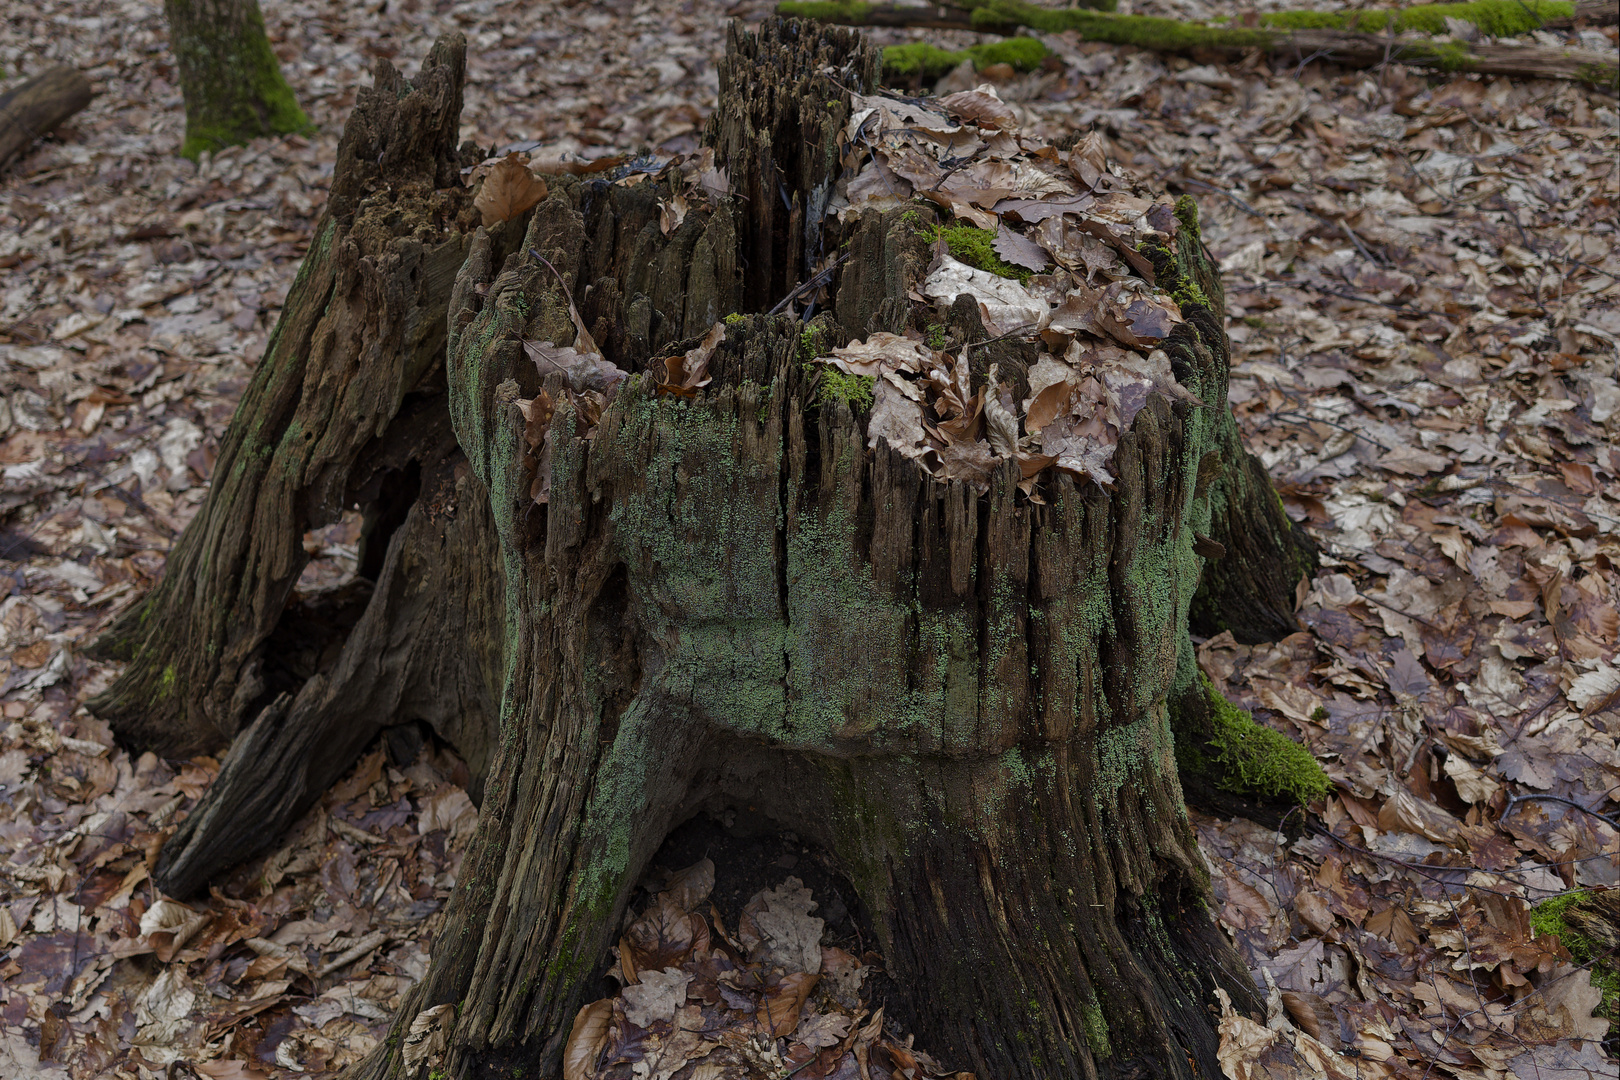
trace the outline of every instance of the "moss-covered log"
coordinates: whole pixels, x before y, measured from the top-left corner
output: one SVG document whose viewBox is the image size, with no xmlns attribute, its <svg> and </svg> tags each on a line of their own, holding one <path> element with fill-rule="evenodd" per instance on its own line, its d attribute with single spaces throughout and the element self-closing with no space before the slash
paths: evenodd
<svg viewBox="0 0 1620 1080">
<path fill-rule="evenodd" d="M 1195 595 L 1234 528 L 1266 523 L 1225 579 L 1286 625 L 1302 550 L 1261 473 L 1251 476 L 1225 399 L 1228 358 L 1217 279 L 1187 202 L 1172 247 L 1142 251 L 1186 318 L 1163 343 L 1176 377 L 1203 404 L 1152 396 L 1117 444 L 1113 492 L 1055 475 L 1032 502 L 1010 463 L 987 488 L 935 481 L 884 442 L 870 449 L 859 395 L 833 394 L 806 355 L 878 329 L 919 329 L 910 299 L 927 267 L 928 206 L 839 221 L 825 212 L 851 92 L 869 90 L 878 58 L 853 32 L 774 20 L 757 36 L 732 33 L 709 141 L 740 195 L 693 207 L 666 236 L 659 219 L 677 178 L 562 177 L 527 215 L 469 237 L 449 225 L 465 202 L 444 137 L 416 135 L 409 163 L 388 159 L 419 127 L 454 132 L 447 94 L 459 94 L 460 51 L 443 43 L 413 89 L 384 65 L 344 139 L 324 245 L 312 250 L 283 324 L 232 427 L 214 485 L 159 589 L 109 639 L 135 659 L 99 707 L 130 741 L 176 747 L 237 733 L 217 783 L 164 848 L 156 874 L 164 888 L 193 889 L 288 821 L 382 726 L 420 718 L 465 752 L 482 782 L 480 819 L 427 974 L 354 1080 L 404 1078 L 401 1043 L 422 1009 L 457 1005 L 446 1076 L 555 1075 L 572 1018 L 597 989 L 633 887 L 668 832 L 695 813 L 750 806 L 831 853 L 861 895 L 897 987 L 888 1007 L 938 1058 L 995 1079 L 1219 1076 L 1212 1004 L 1222 988 L 1246 1011 L 1262 1006 L 1216 922 L 1176 768 L 1174 724 L 1211 705 L 1187 632 Z M 351 502 L 367 506 L 368 546 L 348 614 L 287 608 L 303 529 Z M 573 307 L 609 360 L 634 373 L 597 416 L 582 413 L 562 372 L 539 373 L 523 342 L 576 342 Z M 695 397 L 660 396 L 653 374 L 722 318 L 727 332 Z M 814 322 L 761 314 L 839 249 L 849 256 Z M 549 501 L 536 505 L 534 440 L 521 406 L 548 393 Z M 1036 347 L 1005 339 L 972 351 L 975 377 L 992 361 L 1017 386 Z M 959 297 L 942 332 L 959 342 L 986 339 L 976 306 Z M 1222 713 L 1200 730 L 1220 751 L 1247 736 Z M 432 253 L 463 261 L 445 305 Z M 418 207 L 443 205 L 442 231 L 425 233 Z M 405 233 L 364 232 L 373 217 Z M 1275 753 L 1256 776 L 1275 780 Z"/>
<path fill-rule="evenodd" d="M 1048 8 L 1017 0 L 967 0 L 955 6 L 912 6 L 844 0 L 788 0 L 778 4 L 778 14 L 852 25 L 937 27 L 1011 34 L 1022 28 L 1046 32 L 1073 31 L 1088 40 L 1174 53 L 1239 56 L 1256 50 L 1300 59 L 1319 58 L 1355 68 L 1394 62 L 1445 70 L 1572 80 L 1620 90 L 1620 68 L 1611 52 L 1544 46 L 1426 39 L 1412 34 L 1447 34 L 1447 19 L 1471 23 L 1487 35 L 1513 36 L 1548 27 L 1613 24 L 1615 4 L 1599 0 L 1472 0 L 1464 3 L 1418 5 L 1380 11 L 1287 11 L 1262 14 L 1254 26 L 1207 24 L 1081 8 Z M 918 65 L 920 58 L 913 46 L 895 46 L 885 52 L 885 63 L 900 72 Z"/>
<path fill-rule="evenodd" d="M 88 79 L 73 66 L 57 65 L 0 96 L 0 166 L 31 145 L 35 139 L 48 133 L 89 104 L 93 97 L 93 90 Z"/>
<path fill-rule="evenodd" d="M 165 0 L 165 11 L 186 109 L 186 135 L 180 152 L 189 159 L 263 136 L 303 131 L 311 125 L 280 70 L 279 62 L 269 43 L 257 0 Z"/>
</svg>

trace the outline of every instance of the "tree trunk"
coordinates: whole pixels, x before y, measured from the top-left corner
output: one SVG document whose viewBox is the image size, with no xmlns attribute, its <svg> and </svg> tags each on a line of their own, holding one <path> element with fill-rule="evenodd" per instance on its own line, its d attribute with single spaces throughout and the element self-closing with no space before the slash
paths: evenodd
<svg viewBox="0 0 1620 1080">
<path fill-rule="evenodd" d="M 94 94 L 90 82 L 75 68 L 65 64 L 53 67 L 0 96 L 0 166 L 27 148 L 37 138 L 48 133 L 89 104 Z"/>
<path fill-rule="evenodd" d="M 244 144 L 257 137 L 305 130 L 311 125 L 285 80 L 268 40 L 258 0 L 165 0 L 165 11 L 186 107 L 187 123 L 182 155 L 195 160 L 202 152 L 214 152 L 231 145 Z"/>
<path fill-rule="evenodd" d="M 448 1075 L 462 1079 L 520 1065 L 554 1076 L 573 1016 L 596 990 L 632 888 L 669 831 L 698 812 L 750 807 L 833 854 L 870 913 L 898 992 L 891 1009 L 936 1056 L 987 1078 L 1216 1076 L 1215 989 L 1252 1013 L 1261 1002 L 1208 907 L 1208 884 L 1175 769 L 1171 721 L 1204 700 L 1187 627 L 1205 553 L 1233 552 L 1225 587 L 1250 599 L 1254 633 L 1291 628 L 1293 587 L 1311 559 L 1240 444 L 1225 398 L 1228 359 L 1217 282 L 1188 200 L 1174 250 L 1149 251 L 1160 288 L 1194 297 L 1165 347 L 1177 376 L 1206 406 L 1153 397 L 1119 441 L 1114 493 L 1059 476 L 1031 503 L 1010 464 L 981 496 L 971 485 L 934 481 L 885 443 L 868 450 L 864 415 L 822 400 L 805 348 L 906 325 L 927 254 L 900 210 L 842 225 L 825 214 L 852 92 L 872 86 L 878 55 L 852 32 L 774 20 L 757 37 L 732 31 L 708 139 L 739 197 L 692 209 L 666 237 L 659 220 L 673 181 L 562 177 L 528 215 L 468 236 L 424 218 L 464 221 L 447 135 L 412 143 L 410 162 L 370 164 L 385 131 L 454 130 L 461 53 L 443 42 L 409 94 L 385 63 L 346 131 L 327 222 L 222 452 L 214 486 L 157 592 L 109 638 L 136 658 L 98 707 L 133 741 L 185 748 L 229 733 L 248 715 L 213 787 L 164 849 L 156 877 L 165 890 L 185 891 L 267 843 L 385 726 L 420 718 L 464 751 L 482 782 L 480 819 L 427 974 L 356 1078 L 405 1077 L 400 1045 L 421 1009 L 457 1004 Z M 560 371 L 540 377 L 522 342 L 573 340 L 572 301 L 608 359 L 633 372 L 654 368 L 725 319 L 706 390 L 688 400 L 662 396 L 643 375 L 626 382 L 588 433 Z M 348 501 L 366 502 L 375 586 L 323 611 L 284 611 L 306 528 Z M 762 314 L 847 241 L 851 254 L 826 310 L 811 323 Z M 534 503 L 535 463 L 518 406 L 544 390 L 551 395 L 549 502 Z M 318 627 L 341 644 L 325 667 L 286 660 Z M 1030 358 L 1018 341 L 977 350 L 1015 378 Z M 957 306 L 958 331 L 982 341 L 976 308 Z M 443 333 L 442 265 L 459 264 Z"/>
</svg>

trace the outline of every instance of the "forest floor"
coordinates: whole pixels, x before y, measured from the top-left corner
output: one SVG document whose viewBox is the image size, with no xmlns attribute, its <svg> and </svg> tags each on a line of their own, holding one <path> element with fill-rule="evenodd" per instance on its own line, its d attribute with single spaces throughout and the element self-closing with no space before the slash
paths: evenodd
<svg viewBox="0 0 1620 1080">
<path fill-rule="evenodd" d="M 1344 1077 L 1614 1077 L 1603 1055 L 1602 994 L 1537 904 L 1579 888 L 1620 886 L 1620 370 L 1620 121 L 1613 98 L 1569 84 L 1272 62 L 1207 65 L 1052 36 L 1053 70 L 992 79 L 1035 137 L 1104 130 L 1118 160 L 1151 187 L 1198 197 L 1207 242 L 1224 267 L 1234 356 L 1232 401 L 1247 438 L 1327 556 L 1301 598 L 1302 632 L 1271 646 L 1203 641 L 1199 659 L 1225 694 L 1312 748 L 1337 787 L 1293 835 L 1195 814 L 1225 928 L 1274 1003 L 1273 1028 L 1320 1039 Z M 162 573 L 166 551 L 202 499 L 218 442 L 276 319 L 324 201 L 341 125 L 379 55 L 412 74 L 437 33 L 459 29 L 470 41 L 465 135 L 485 145 L 532 147 L 535 158 L 692 149 L 714 100 L 726 18 L 762 19 L 771 4 L 632 0 L 587 4 L 264 1 L 271 37 L 316 131 L 227 151 L 198 166 L 177 157 L 184 116 L 157 0 L 37 0 L 0 24 L 0 89 L 60 61 L 85 69 L 99 92 L 92 106 L 0 175 L 0 851 L 0 1076 L 259 1077 L 331 1073 L 372 1047 L 425 959 L 476 813 L 462 788 L 466 767 L 431 747 L 410 764 L 372 753 L 295 829 L 286 846 L 185 905 L 156 893 L 147 875 L 158 844 L 218 771 L 217 761 L 130 757 L 81 705 L 112 675 L 80 650 Z M 310 535 L 306 590 L 352 574 L 357 521 Z M 1180 16 L 1237 13 L 1231 0 L 1145 0 L 1135 11 Z M 971 43 L 970 33 L 878 31 L 880 42 Z M 1255 1057 L 1255 1032 L 1230 1031 L 1233 1070 Z M 788 850 L 770 866 L 804 877 Z M 1584 43 L 1615 49 L 1611 27 Z"/>
</svg>

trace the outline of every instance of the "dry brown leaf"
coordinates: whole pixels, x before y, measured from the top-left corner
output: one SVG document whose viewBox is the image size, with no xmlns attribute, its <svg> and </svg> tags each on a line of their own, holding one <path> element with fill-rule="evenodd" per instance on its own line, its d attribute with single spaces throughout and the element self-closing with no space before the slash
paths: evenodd
<svg viewBox="0 0 1620 1080">
<path fill-rule="evenodd" d="M 993 249 L 1002 259 L 1011 264 L 1035 271 L 1045 270 L 1050 261 L 1041 246 L 1006 227 L 1005 223 L 1000 223 L 996 237 L 992 244 Z"/>
<path fill-rule="evenodd" d="M 817 974 L 800 971 L 784 974 L 777 983 L 768 988 L 758 1016 L 759 1022 L 771 1032 L 774 1037 L 781 1038 L 791 1034 L 798 1026 L 803 1005 L 820 978 Z"/>
<path fill-rule="evenodd" d="M 563 1054 L 563 1080 L 588 1080 L 595 1075 L 596 1065 L 607 1042 L 613 1014 L 613 1001 L 609 997 L 584 1006 L 576 1015 Z"/>
<path fill-rule="evenodd" d="M 715 350 L 725 339 L 725 323 L 716 321 L 700 344 L 681 355 L 667 357 L 664 362 L 667 375 L 658 388 L 660 393 L 689 398 L 695 397 L 698 391 L 713 380 L 708 374 L 708 363 Z"/>
<path fill-rule="evenodd" d="M 677 1011 L 686 999 L 687 988 L 694 977 L 692 973 L 671 967 L 660 971 L 642 971 L 638 983 L 625 987 L 621 993 L 626 1016 L 632 1024 L 645 1028 L 657 1021 L 673 1021 Z"/>
<path fill-rule="evenodd" d="M 445 1003 L 419 1012 L 413 1019 L 402 1045 L 401 1052 L 407 1070 L 413 1072 L 425 1063 L 431 1069 L 440 1063 L 448 1045 L 449 1034 L 455 1023 L 455 1003 Z"/>
<path fill-rule="evenodd" d="M 530 209 L 547 196 L 549 190 L 544 180 L 529 170 L 526 154 L 512 153 L 492 166 L 474 200 L 474 205 L 482 216 L 482 224 L 487 227 L 506 221 Z"/>
<path fill-rule="evenodd" d="M 938 104 L 954 117 L 986 127 L 1009 132 L 1016 132 L 1018 124 L 1015 111 L 1000 99 L 993 85 L 984 83 L 972 90 L 951 94 L 939 99 Z"/>
</svg>

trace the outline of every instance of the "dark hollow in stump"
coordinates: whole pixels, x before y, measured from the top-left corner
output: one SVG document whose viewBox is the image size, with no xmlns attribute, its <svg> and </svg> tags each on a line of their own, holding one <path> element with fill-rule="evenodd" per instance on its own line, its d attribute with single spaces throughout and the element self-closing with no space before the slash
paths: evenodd
<svg viewBox="0 0 1620 1080">
<path fill-rule="evenodd" d="M 93 97 L 92 85 L 76 68 L 66 65 L 57 65 L 0 96 L 0 166 L 28 148 L 35 139 L 50 132 L 89 104 Z"/>
<path fill-rule="evenodd" d="M 871 88 L 878 56 L 851 31 L 773 20 L 757 37 L 732 30 L 708 140 L 741 196 L 694 209 L 666 236 L 658 225 L 670 182 L 562 178 L 527 216 L 472 232 L 450 142 L 462 73 L 460 42 L 442 41 L 413 87 L 384 63 L 346 130 L 328 218 L 227 439 L 213 487 L 159 589 L 108 635 L 130 667 L 97 706 L 126 740 L 176 751 L 236 737 L 215 786 L 165 845 L 156 878 L 181 893 L 270 844 L 383 727 L 420 719 L 462 750 L 480 781 L 480 820 L 427 973 L 357 1077 L 404 1077 L 401 1042 L 420 1010 L 456 1003 L 448 1075 L 481 1077 L 520 1063 L 554 1076 L 574 1013 L 592 997 L 635 881 L 670 830 L 700 812 L 749 805 L 833 854 L 872 917 L 899 994 L 897 1012 L 935 1056 L 987 1078 L 1218 1076 L 1215 989 L 1253 1013 L 1261 1002 L 1210 910 L 1208 884 L 1175 769 L 1171 716 L 1196 717 L 1203 697 L 1187 626 L 1199 581 L 1245 603 L 1206 600 L 1240 637 L 1291 629 L 1293 588 L 1310 560 L 1225 407 L 1228 359 L 1218 281 L 1189 212 L 1174 248 L 1149 251 L 1161 288 L 1195 279 L 1206 298 L 1164 344 L 1178 378 L 1206 407 L 1154 397 L 1119 441 L 1113 493 L 1057 475 L 1040 505 L 1022 497 L 1010 462 L 986 492 L 933 480 L 885 444 L 868 449 L 864 416 L 822 398 L 804 350 L 904 325 L 927 252 L 898 210 L 843 225 L 825 216 L 851 91 Z M 691 400 L 658 396 L 655 379 L 632 376 L 587 433 L 557 371 L 541 379 L 521 342 L 573 340 L 570 293 L 607 358 L 634 372 L 653 370 L 728 315 L 709 387 Z M 365 581 L 319 611 L 286 604 L 302 564 L 301 532 L 353 503 L 366 507 Z M 846 240 L 854 254 L 815 323 L 761 314 Z M 532 501 L 535 462 L 516 400 L 551 395 L 549 503 Z M 1028 360 L 1017 342 L 997 342 L 973 357 L 1016 374 Z M 282 653 L 313 627 L 333 643 L 293 664 Z M 975 311 L 957 305 L 970 340 L 985 338 Z"/>
</svg>

